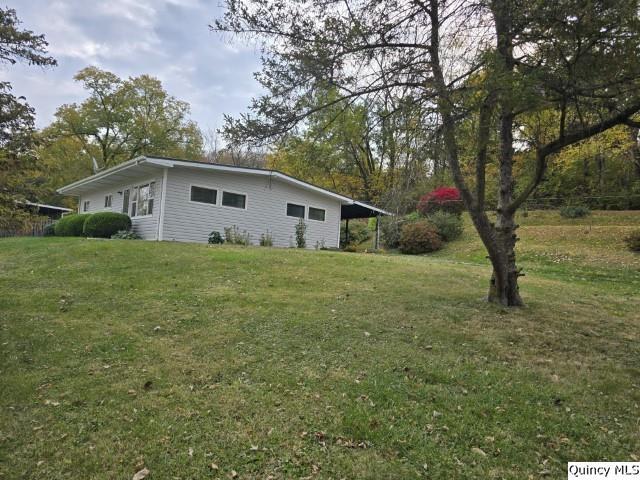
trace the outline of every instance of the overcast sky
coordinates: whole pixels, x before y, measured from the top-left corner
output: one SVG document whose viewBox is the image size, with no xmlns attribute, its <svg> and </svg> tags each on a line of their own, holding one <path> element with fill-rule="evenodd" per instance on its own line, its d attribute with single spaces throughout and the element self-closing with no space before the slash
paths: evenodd
<svg viewBox="0 0 640 480">
<path fill-rule="evenodd" d="M 259 55 L 252 46 L 224 39 L 219 34 L 210 32 L 208 26 L 221 12 L 219 0 L 6 0 L 3 4 L 15 9 L 23 27 L 46 35 L 50 53 L 57 59 L 59 66 L 48 69 L 18 65 L 0 67 L 0 78 L 11 81 L 16 95 L 23 95 L 36 110 L 38 127 L 44 127 L 50 122 L 57 107 L 62 104 L 81 101 L 86 96 L 80 85 L 72 80 L 75 73 L 89 65 L 94 65 L 123 77 L 136 76 L 145 73 L 160 79 L 170 94 L 191 104 L 192 118 L 204 129 L 221 127 L 223 113 L 236 114 L 245 110 L 252 96 L 258 92 L 258 85 L 251 74 L 259 68 Z"/>
</svg>

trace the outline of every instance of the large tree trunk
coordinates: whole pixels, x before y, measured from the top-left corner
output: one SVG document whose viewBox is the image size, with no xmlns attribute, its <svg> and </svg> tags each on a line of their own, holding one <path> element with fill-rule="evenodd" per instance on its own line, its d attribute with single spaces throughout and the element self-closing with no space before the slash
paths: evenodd
<svg viewBox="0 0 640 480">
<path fill-rule="evenodd" d="M 518 283 L 519 272 L 516 266 L 515 246 L 517 239 L 515 231 L 517 227 L 514 220 L 515 210 L 512 206 L 514 198 L 514 189 L 515 183 L 513 175 L 514 151 L 513 147 L 514 113 L 512 86 L 510 81 L 515 65 L 513 54 L 513 29 L 510 3 L 500 0 L 495 0 L 493 7 L 496 22 L 497 48 L 504 72 L 504 82 L 498 90 L 498 102 L 500 106 L 499 125 L 499 190 L 494 240 L 495 247 L 488 251 L 493 267 L 493 271 L 487 300 L 507 306 L 522 306 L 523 302 L 519 294 Z"/>
<path fill-rule="evenodd" d="M 493 267 L 493 271 L 490 283 L 488 295 L 488 301 L 506 306 L 522 306 L 523 302 L 519 294 L 518 277 L 521 275 L 516 265 L 515 245 L 517 238 L 515 231 L 517 227 L 515 223 L 513 214 L 504 214 L 498 213 L 498 217 L 495 228 L 496 232 L 495 236 L 496 250 L 494 254 L 489 255 Z"/>
<path fill-rule="evenodd" d="M 629 135 L 632 143 L 631 146 L 631 155 L 634 166 L 634 171 L 636 179 L 640 179 L 640 146 L 638 142 L 638 138 L 640 129 L 632 127 L 628 127 Z"/>
<path fill-rule="evenodd" d="M 494 227 L 485 212 L 469 209 L 469 212 L 475 227 L 486 249 L 493 268 L 487 299 L 490 303 L 495 303 L 505 306 L 523 306 L 524 304 L 519 294 L 518 279 L 521 275 L 516 265 L 515 246 L 517 239 L 515 232 L 517 228 L 513 214 L 498 214 L 498 221 Z"/>
</svg>

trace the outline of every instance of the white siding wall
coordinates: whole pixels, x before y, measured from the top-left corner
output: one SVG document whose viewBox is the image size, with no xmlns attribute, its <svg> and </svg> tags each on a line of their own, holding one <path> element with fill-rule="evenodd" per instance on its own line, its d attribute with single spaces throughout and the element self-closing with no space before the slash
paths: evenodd
<svg viewBox="0 0 640 480">
<path fill-rule="evenodd" d="M 285 215 L 287 202 L 304 205 L 307 218 L 309 206 L 325 209 L 325 222 L 304 219 L 307 225 L 306 240 L 307 248 L 315 248 L 316 242 L 323 243 L 327 247 L 337 247 L 341 212 L 340 202 L 336 199 L 301 188 L 267 176 L 191 169 L 190 168 L 168 168 L 168 175 L 163 230 L 163 240 L 197 242 L 207 242 L 208 236 L 212 231 L 218 231 L 224 236 L 224 228 L 236 225 L 240 231 L 246 230 L 251 235 L 252 243 L 258 244 L 261 235 L 268 230 L 272 233 L 275 246 L 284 247 L 295 245 L 295 228 L 299 219 Z M 190 185 L 214 188 L 218 190 L 217 205 L 210 205 L 190 202 Z M 221 206 L 223 190 L 247 194 L 247 210 Z"/>
<path fill-rule="evenodd" d="M 79 212 L 82 213 L 92 213 L 104 211 L 122 212 L 123 195 L 116 193 L 119 191 L 124 192 L 125 189 L 130 189 L 129 211 L 133 192 L 133 186 L 144 184 L 155 181 L 155 190 L 153 212 L 152 216 L 137 218 L 132 218 L 132 229 L 143 238 L 149 240 L 155 240 L 157 239 L 162 187 L 162 173 L 156 176 L 140 178 L 128 185 L 124 185 L 117 187 L 106 187 L 98 189 L 90 194 L 86 194 L 79 197 Z M 111 208 L 104 208 L 105 195 L 112 194 L 112 204 Z M 84 201 L 90 201 L 90 207 L 88 212 L 83 211 Z"/>
</svg>

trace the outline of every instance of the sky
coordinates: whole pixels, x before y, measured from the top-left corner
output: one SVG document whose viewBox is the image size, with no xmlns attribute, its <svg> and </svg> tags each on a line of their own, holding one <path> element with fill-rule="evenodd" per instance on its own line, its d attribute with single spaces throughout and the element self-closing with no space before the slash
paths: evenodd
<svg viewBox="0 0 640 480">
<path fill-rule="evenodd" d="M 251 98 L 259 92 L 259 86 L 252 74 L 259 69 L 259 54 L 254 46 L 211 32 L 208 27 L 222 12 L 219 0 L 5 0 L 4 5 L 16 10 L 22 28 L 44 35 L 49 43 L 49 53 L 58 60 L 58 67 L 44 69 L 24 64 L 0 66 L 0 79 L 11 81 L 15 95 L 23 95 L 36 110 L 37 127 L 44 127 L 50 123 L 58 106 L 67 103 L 80 102 L 87 96 L 80 84 L 73 80 L 73 76 L 84 67 L 91 65 L 110 71 L 123 78 L 147 74 L 160 79 L 165 89 L 176 98 L 190 102 L 192 117 L 204 132 L 222 126 L 223 113 L 235 115 L 246 110 Z"/>
</svg>

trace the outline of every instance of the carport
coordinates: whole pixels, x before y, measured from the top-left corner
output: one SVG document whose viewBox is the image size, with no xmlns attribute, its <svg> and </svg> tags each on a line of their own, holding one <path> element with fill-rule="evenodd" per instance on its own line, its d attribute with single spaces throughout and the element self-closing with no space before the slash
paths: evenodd
<svg viewBox="0 0 640 480">
<path fill-rule="evenodd" d="M 350 204 L 343 204 L 341 208 L 341 220 L 345 220 L 345 231 L 346 243 L 349 244 L 349 219 L 376 218 L 375 247 L 377 250 L 379 247 L 379 218 L 382 216 L 388 216 L 392 215 L 391 213 L 361 201 L 355 201 Z"/>
</svg>

